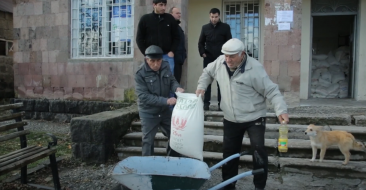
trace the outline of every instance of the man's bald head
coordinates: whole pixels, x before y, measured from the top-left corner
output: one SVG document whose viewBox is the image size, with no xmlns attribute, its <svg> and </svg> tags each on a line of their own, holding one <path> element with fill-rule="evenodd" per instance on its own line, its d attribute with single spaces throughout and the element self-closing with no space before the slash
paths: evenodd
<svg viewBox="0 0 366 190">
<path fill-rule="evenodd" d="M 179 8 L 175 7 L 172 7 L 169 12 L 175 19 L 176 20 L 180 20 L 181 16 L 181 12 Z"/>
</svg>

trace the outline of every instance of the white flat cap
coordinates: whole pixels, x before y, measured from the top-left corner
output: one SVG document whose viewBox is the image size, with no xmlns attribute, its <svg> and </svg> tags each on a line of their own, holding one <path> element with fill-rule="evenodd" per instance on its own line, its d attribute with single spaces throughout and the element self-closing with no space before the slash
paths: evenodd
<svg viewBox="0 0 366 190">
<path fill-rule="evenodd" d="M 244 51 L 244 45 L 242 41 L 236 38 L 233 38 L 229 40 L 222 46 L 222 48 L 221 52 L 226 55 L 233 55 L 238 53 Z"/>
</svg>

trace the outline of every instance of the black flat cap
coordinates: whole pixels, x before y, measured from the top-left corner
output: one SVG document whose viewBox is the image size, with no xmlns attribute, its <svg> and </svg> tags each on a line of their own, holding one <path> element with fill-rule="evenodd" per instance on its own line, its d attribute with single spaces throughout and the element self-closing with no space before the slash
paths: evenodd
<svg viewBox="0 0 366 190">
<path fill-rule="evenodd" d="M 154 59 L 161 59 L 163 56 L 163 52 L 161 48 L 155 45 L 153 45 L 149 46 L 145 51 L 145 54 L 147 58 Z"/>
</svg>

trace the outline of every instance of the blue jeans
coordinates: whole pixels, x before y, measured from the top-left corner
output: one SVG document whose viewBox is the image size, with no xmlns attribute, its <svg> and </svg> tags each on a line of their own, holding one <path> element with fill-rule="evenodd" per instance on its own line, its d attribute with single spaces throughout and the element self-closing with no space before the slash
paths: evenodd
<svg viewBox="0 0 366 190">
<path fill-rule="evenodd" d="M 174 75 L 174 65 L 175 67 L 174 61 L 174 57 L 169 57 L 168 54 L 164 54 L 163 56 L 163 60 L 168 62 L 170 67 L 170 69 L 173 75 Z"/>
<path fill-rule="evenodd" d="M 175 64 L 174 61 L 174 57 L 169 57 L 168 54 L 164 54 L 163 56 L 163 60 L 168 62 L 170 67 L 171 73 L 174 77 L 174 68 Z M 175 93 L 174 92 L 170 92 L 170 97 L 175 97 Z M 174 106 L 170 106 L 170 109 L 173 110 Z"/>
</svg>

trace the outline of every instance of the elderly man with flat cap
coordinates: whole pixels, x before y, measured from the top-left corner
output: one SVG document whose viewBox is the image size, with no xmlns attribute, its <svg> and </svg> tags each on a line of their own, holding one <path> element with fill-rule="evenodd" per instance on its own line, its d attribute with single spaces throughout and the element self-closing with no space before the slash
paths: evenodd
<svg viewBox="0 0 366 190">
<path fill-rule="evenodd" d="M 143 137 L 142 138 L 142 156 L 150 156 L 154 154 L 154 139 L 159 127 L 165 136 L 170 137 L 171 116 L 172 112 L 168 107 L 176 104 L 176 98 L 170 96 L 170 92 L 184 92 L 184 90 L 176 80 L 170 69 L 168 61 L 163 61 L 163 52 L 161 48 L 155 45 L 150 45 L 145 52 L 145 63 L 141 65 L 135 75 L 136 89 L 136 94 L 138 98 L 138 104 L 139 114 L 141 121 Z M 167 150 L 168 156 L 180 156 L 180 154 L 171 149 L 168 143 Z"/>
<path fill-rule="evenodd" d="M 268 172 L 268 156 L 264 144 L 264 140 L 266 117 L 267 108 L 266 107 L 266 98 L 274 105 L 274 108 L 280 122 L 288 122 L 287 106 L 279 90 L 278 85 L 272 82 L 266 72 L 262 64 L 255 59 L 248 56 L 244 50 L 244 44 L 238 39 L 234 38 L 227 41 L 222 47 L 221 52 L 225 55 L 222 55 L 212 62 L 204 69 L 202 74 L 199 79 L 196 94 L 204 94 L 207 87 L 215 78 L 219 84 L 221 89 L 222 98 L 220 106 L 224 114 L 223 158 L 226 158 L 241 151 L 242 142 L 244 134 L 247 130 L 249 136 L 252 151 L 256 150 L 263 160 L 264 164 L 260 165 L 253 157 L 253 169 L 257 169 L 264 168 L 265 172 L 254 176 L 253 182 L 256 189 L 265 189 Z M 239 157 L 229 162 L 222 167 L 222 172 L 223 180 L 226 180 L 238 174 Z M 235 182 L 222 189 L 235 189 Z"/>
</svg>

